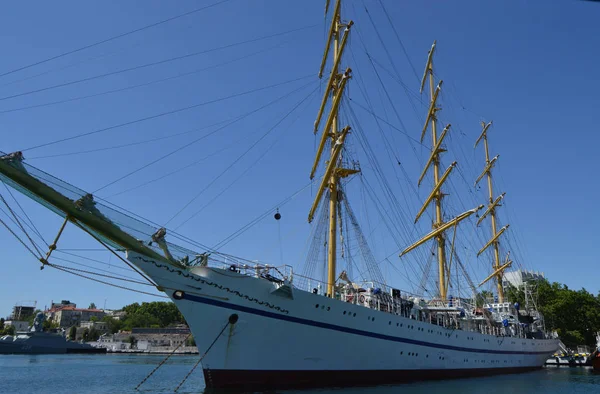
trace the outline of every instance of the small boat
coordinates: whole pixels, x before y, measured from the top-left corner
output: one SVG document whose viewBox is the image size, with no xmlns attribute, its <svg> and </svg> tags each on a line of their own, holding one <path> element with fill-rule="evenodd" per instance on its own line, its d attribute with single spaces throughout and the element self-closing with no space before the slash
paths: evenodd
<svg viewBox="0 0 600 394">
<path fill-rule="evenodd" d="M 573 366 L 575 365 L 575 361 L 571 355 L 562 353 L 556 353 L 551 357 L 546 360 L 545 365 L 550 366 Z"/>
</svg>

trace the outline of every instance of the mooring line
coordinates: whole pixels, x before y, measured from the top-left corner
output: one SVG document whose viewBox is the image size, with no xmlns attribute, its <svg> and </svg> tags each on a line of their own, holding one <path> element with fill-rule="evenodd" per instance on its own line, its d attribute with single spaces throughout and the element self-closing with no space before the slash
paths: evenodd
<svg viewBox="0 0 600 394">
<path fill-rule="evenodd" d="M 226 324 L 220 332 L 207 349 L 205 353 L 199 358 L 192 368 L 187 374 L 184 378 L 174 390 L 176 393 L 180 388 L 194 371 L 203 359 L 208 353 L 223 333 L 228 326 L 236 323 L 238 319 L 238 314 L 231 314 Z"/>
<path fill-rule="evenodd" d="M 189 337 L 191 336 L 191 331 L 186 337 L 171 353 L 167 355 L 167 357 L 156 366 L 149 375 L 146 376 L 135 388 L 135 390 L 139 390 L 137 389 L 146 381 L 171 357 L 179 348 L 182 344 L 186 342 Z"/>
</svg>

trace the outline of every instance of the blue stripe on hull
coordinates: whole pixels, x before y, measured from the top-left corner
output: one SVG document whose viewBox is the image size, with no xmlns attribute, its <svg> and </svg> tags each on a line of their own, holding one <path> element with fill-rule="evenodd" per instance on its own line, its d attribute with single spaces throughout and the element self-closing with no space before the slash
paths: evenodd
<svg viewBox="0 0 600 394">
<path fill-rule="evenodd" d="M 406 338 L 398 337 L 366 331 L 322 322 L 286 315 L 271 312 L 225 302 L 189 294 L 185 294 L 184 299 L 237 311 L 244 312 L 269 318 L 287 321 L 300 324 L 331 330 L 380 339 L 395 342 L 404 343 L 441 349 L 475 353 L 498 354 L 531 355 L 536 355 L 549 354 L 552 352 L 544 351 L 510 351 L 486 349 L 476 349 L 428 342 Z"/>
</svg>

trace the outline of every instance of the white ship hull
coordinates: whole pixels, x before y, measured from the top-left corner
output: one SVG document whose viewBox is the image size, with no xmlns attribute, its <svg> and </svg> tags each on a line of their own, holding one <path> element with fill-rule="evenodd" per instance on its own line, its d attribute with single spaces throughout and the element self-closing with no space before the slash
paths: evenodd
<svg viewBox="0 0 600 394">
<path fill-rule="evenodd" d="M 187 272 L 130 252 L 127 258 L 145 272 L 162 287 L 180 309 L 189 324 L 201 355 L 206 351 L 226 325 L 230 316 L 236 315 L 239 320 L 227 327 L 203 359 L 202 364 L 207 387 L 262 387 L 310 387 L 392 383 L 425 379 L 441 379 L 520 372 L 540 368 L 558 347 L 556 339 L 528 339 L 496 336 L 451 329 L 356 305 L 295 289 L 292 298 L 270 293 L 279 286 L 271 282 L 223 269 L 197 267 Z"/>
</svg>

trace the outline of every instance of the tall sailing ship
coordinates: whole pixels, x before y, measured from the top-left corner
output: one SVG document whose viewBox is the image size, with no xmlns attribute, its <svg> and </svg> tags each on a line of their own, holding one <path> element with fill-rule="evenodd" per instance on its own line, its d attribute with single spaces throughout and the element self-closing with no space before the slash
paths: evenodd
<svg viewBox="0 0 600 394">
<path fill-rule="evenodd" d="M 436 294 L 428 299 L 412 295 L 387 283 L 376 264 L 367 264 L 369 280 L 356 281 L 348 271 L 339 269 L 338 262 L 345 228 L 342 219 L 349 217 L 367 259 L 368 247 L 349 205 L 344 181 L 362 170 L 346 156 L 345 144 L 353 126 L 341 123 L 340 109 L 353 71 L 342 67 L 343 56 L 353 23 L 342 19 L 340 0 L 325 10 L 331 20 L 319 77 L 323 77 L 328 62 L 332 64 L 314 126 L 315 134 L 322 131 L 309 178 L 316 178 L 319 168 L 324 171 L 307 218 L 310 223 L 317 217 L 315 244 L 326 245 L 326 277 L 324 281 L 293 271 L 291 267 L 260 264 L 212 250 L 193 250 L 168 241 L 169 236 L 178 238 L 187 245 L 194 245 L 193 241 L 138 219 L 98 201 L 94 196 L 27 164 L 20 151 L 0 157 L 0 176 L 4 182 L 44 205 L 65 219 L 49 251 L 39 260 L 47 266 L 65 227 L 69 222 L 84 231 L 116 255 L 124 251 L 124 259 L 145 278 L 172 299 L 189 324 L 202 357 L 202 367 L 207 387 L 220 388 L 269 388 L 364 385 L 521 372 L 540 368 L 557 347 L 557 339 L 545 334 L 542 315 L 533 309 L 523 310 L 505 298 L 502 277 L 511 260 L 500 256 L 499 240 L 508 225 L 498 230 L 496 212 L 504 195 L 493 195 L 491 171 L 497 158 L 490 159 L 488 144 L 489 123 L 483 125 L 476 147 L 483 143 L 485 167 L 477 182 L 487 178 L 489 198 L 486 205 L 481 205 L 450 219 L 445 219 L 443 187 L 457 163 L 452 163 L 442 174 L 441 157 L 450 125 L 439 127 L 437 115 L 442 81 L 436 81 L 434 66 L 435 42 L 429 52 L 420 88 L 429 90 L 429 104 L 421 134 L 421 142 L 430 133 L 431 152 L 417 183 L 431 176 L 433 187 L 416 215 L 415 224 L 430 207 L 433 211 L 431 232 L 401 252 L 401 256 L 431 241 L 438 265 Z M 493 279 L 497 285 L 497 300 L 483 300 L 450 296 L 452 266 L 458 266 L 455 242 L 457 225 L 475 214 L 479 214 L 478 225 L 488 217 L 491 223 L 491 239 L 481 247 L 478 256 L 490 247 L 494 258 L 491 273 L 480 285 Z"/>
</svg>

